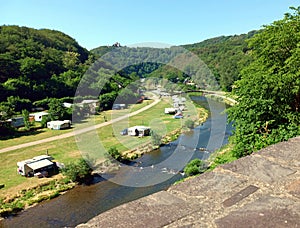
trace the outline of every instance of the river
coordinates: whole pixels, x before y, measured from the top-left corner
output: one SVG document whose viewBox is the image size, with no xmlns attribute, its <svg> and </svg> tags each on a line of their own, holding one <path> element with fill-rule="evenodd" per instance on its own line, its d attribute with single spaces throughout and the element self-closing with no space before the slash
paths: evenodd
<svg viewBox="0 0 300 228">
<path fill-rule="evenodd" d="M 121 166 L 119 171 L 113 175 L 96 178 L 96 183 L 88 186 L 82 185 L 78 186 L 64 194 L 52 200 L 43 202 L 10 218 L 0 221 L 0 227 L 73 227 L 90 219 L 103 212 L 119 205 L 159 191 L 167 188 L 172 184 L 183 177 L 179 172 L 189 160 L 196 158 L 207 159 L 212 152 L 228 142 L 228 137 L 232 131 L 232 126 L 226 123 L 226 114 L 223 113 L 226 107 L 223 103 L 218 102 L 202 97 L 193 97 L 193 100 L 210 110 L 210 115 L 206 122 L 194 129 L 191 133 L 183 134 L 175 141 L 168 145 L 164 146 L 159 149 L 147 154 L 127 165 Z"/>
</svg>

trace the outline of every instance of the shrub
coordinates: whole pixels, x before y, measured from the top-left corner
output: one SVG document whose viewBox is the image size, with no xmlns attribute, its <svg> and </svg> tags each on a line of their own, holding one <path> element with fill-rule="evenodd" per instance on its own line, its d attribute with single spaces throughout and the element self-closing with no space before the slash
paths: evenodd
<svg viewBox="0 0 300 228">
<path fill-rule="evenodd" d="M 187 119 L 184 124 L 184 126 L 190 129 L 193 129 L 195 124 L 193 120 L 189 119 Z"/>
<path fill-rule="evenodd" d="M 158 146 L 161 145 L 162 136 L 155 132 L 156 131 L 151 131 L 151 137 L 152 143 L 154 146 Z"/>
<path fill-rule="evenodd" d="M 89 166 L 84 159 L 81 159 L 76 162 L 67 164 L 62 170 L 63 175 L 65 176 L 74 182 L 82 183 L 86 180 L 91 177 L 91 173 L 92 169 Z"/>
<path fill-rule="evenodd" d="M 193 160 L 188 163 L 184 169 L 184 171 L 187 176 L 191 176 L 196 175 L 202 173 L 207 169 L 206 165 L 202 160 L 198 159 L 195 159 Z"/>
<path fill-rule="evenodd" d="M 114 159 L 118 161 L 122 161 L 123 159 L 121 154 L 116 147 L 112 147 L 108 149 L 108 154 Z"/>
</svg>

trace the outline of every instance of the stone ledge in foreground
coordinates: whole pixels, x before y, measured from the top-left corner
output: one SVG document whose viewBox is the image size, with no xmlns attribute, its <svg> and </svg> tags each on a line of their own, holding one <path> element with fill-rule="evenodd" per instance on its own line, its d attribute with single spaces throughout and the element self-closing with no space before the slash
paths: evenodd
<svg viewBox="0 0 300 228">
<path fill-rule="evenodd" d="M 162 191 L 116 207 L 97 216 L 86 223 L 77 227 L 202 227 L 300 227 L 300 136 L 285 142 L 268 147 L 254 154 L 219 167 L 212 171 L 170 187 L 167 191 Z"/>
</svg>

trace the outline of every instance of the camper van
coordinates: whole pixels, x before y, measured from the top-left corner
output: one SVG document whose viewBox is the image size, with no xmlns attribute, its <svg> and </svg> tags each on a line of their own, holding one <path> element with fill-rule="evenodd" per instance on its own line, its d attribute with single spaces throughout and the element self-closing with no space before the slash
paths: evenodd
<svg viewBox="0 0 300 228">
<path fill-rule="evenodd" d="M 136 126 L 128 128 L 128 135 L 133 136 L 149 136 L 150 134 L 150 128 L 145 126 Z"/>
<path fill-rule="evenodd" d="M 18 162 L 17 163 L 17 171 L 20 175 L 28 177 L 36 175 L 41 175 L 39 174 L 44 173 L 45 176 L 54 171 L 55 169 L 55 163 L 52 162 L 53 158 L 51 156 L 47 155 L 41 155 L 34 157 L 34 158 Z"/>
</svg>

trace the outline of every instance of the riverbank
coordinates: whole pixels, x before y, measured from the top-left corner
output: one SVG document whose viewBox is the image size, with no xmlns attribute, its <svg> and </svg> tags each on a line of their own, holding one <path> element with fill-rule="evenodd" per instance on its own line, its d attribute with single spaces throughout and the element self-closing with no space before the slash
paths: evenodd
<svg viewBox="0 0 300 228">
<path fill-rule="evenodd" d="M 12 214 L 20 210 L 26 209 L 39 202 L 50 199 L 64 193 L 64 191 L 74 187 L 75 183 L 68 182 L 60 175 L 45 179 L 30 178 L 25 178 L 15 173 L 15 162 L 23 159 L 31 154 L 35 156 L 40 150 L 41 146 L 34 146 L 21 151 L 16 151 L 4 153 L 0 155 L 4 162 L 5 159 L 7 165 L 11 165 L 5 169 L 5 165 L 0 172 L 2 175 L 3 180 L 9 176 L 12 182 L 6 182 L 5 188 L 0 190 L 0 199 L 1 205 L 0 214 L 5 216 L 10 213 Z M 168 132 L 162 139 L 162 144 L 166 144 L 174 140 L 185 130 L 183 126 L 184 120 L 176 120 L 170 115 L 162 114 L 164 108 L 169 106 L 168 101 L 163 101 L 151 110 L 146 111 L 135 117 L 131 117 L 130 122 L 140 124 L 141 118 L 144 124 L 148 118 L 150 123 L 152 119 L 160 118 L 161 121 L 166 124 L 166 128 Z M 55 147 L 49 145 L 43 145 L 42 148 L 49 149 L 49 153 L 59 161 L 68 163 L 69 162 L 80 157 L 79 150 L 77 153 L 76 145 L 72 138 L 67 139 L 69 140 L 64 140 L 64 144 L 60 144 L 59 140 L 55 142 Z M 201 108 L 197 107 L 197 117 L 191 116 L 191 112 L 187 112 L 186 115 L 194 118 L 193 120 L 198 123 L 203 122 L 208 116 L 207 111 Z M 135 150 L 135 157 L 151 151 L 155 148 L 148 146 L 148 151 L 143 150 L 145 143 L 138 147 L 139 150 Z M 97 130 L 101 138 L 104 132 L 111 137 L 112 135 L 112 129 L 108 130 L 109 126 L 106 126 Z M 105 141 L 104 145 L 112 146 L 112 139 L 108 139 L 111 141 Z M 140 143 L 147 138 L 142 139 L 135 138 L 136 142 Z M 61 149 L 55 153 L 52 152 L 56 149 L 59 144 Z M 74 149 L 70 150 L 70 145 L 74 146 Z M 190 111 L 192 110 L 190 103 L 189 105 Z M 131 136 L 130 141 L 134 140 Z M 126 153 L 125 150 L 121 153 Z M 53 186 L 57 186 L 54 189 Z M 45 194 L 42 193 L 44 190 Z M 68 145 L 67 147 L 63 146 Z"/>
<path fill-rule="evenodd" d="M 156 149 L 157 149 L 161 146 L 167 145 L 168 144 L 176 140 L 182 134 L 192 130 L 183 125 L 178 128 L 167 133 L 166 135 L 162 136 L 161 142 L 159 146 L 157 145 L 153 145 L 153 142 L 151 141 L 137 147 L 131 150 L 129 150 L 122 152 L 122 154 L 125 158 L 129 158 L 130 159 L 139 157 L 146 153 L 149 153 Z M 188 118 L 193 121 L 195 125 L 195 127 L 205 122 L 208 117 L 209 114 L 207 110 L 200 106 L 194 103 L 196 107 L 197 112 L 197 116 L 192 117 Z"/>
<path fill-rule="evenodd" d="M 217 141 L 223 141 L 223 137 L 214 137 L 224 132 L 224 124 L 226 124 L 223 117 L 224 105 L 217 102 L 211 101 L 209 105 L 210 114 L 208 120 L 192 131 L 195 133 L 188 133 L 180 136 L 180 146 L 176 147 L 177 142 L 171 144 L 153 152 L 147 154 L 136 160 L 138 163 L 132 162 L 132 167 L 122 166 L 117 174 L 121 184 L 111 181 L 107 181 L 103 178 L 97 179 L 97 183 L 89 186 L 78 186 L 57 198 L 41 203 L 36 206 L 18 214 L 18 216 L 4 220 L 0 225 L 11 227 L 25 226 L 54 227 L 54 223 L 56 227 L 73 227 L 78 224 L 86 222 L 95 216 L 120 205 L 168 188 L 177 181 L 183 177 L 179 174 L 175 175 L 171 171 L 181 170 L 183 168 L 189 153 L 200 159 L 207 159 L 209 154 L 203 151 L 190 149 L 191 143 L 199 148 L 206 148 L 210 151 L 213 151 L 216 145 L 207 144 L 211 139 L 211 134 L 212 120 L 215 124 L 213 140 L 219 145 Z M 194 99 L 204 107 L 209 104 L 204 97 Z M 135 188 L 140 182 L 142 185 L 149 184 L 149 186 Z M 161 112 L 161 117 L 171 117 Z M 114 178 L 114 174 L 107 176 L 107 179 Z M 230 132 L 230 127 L 225 131 Z M 176 153 L 173 148 L 178 148 Z M 228 133 L 223 136 L 228 137 Z M 161 181 L 162 178 L 167 181 Z M 150 182 L 158 184 L 150 184 Z"/>
<path fill-rule="evenodd" d="M 0 198 L 0 217 L 7 217 L 16 213 L 22 210 L 24 210 L 34 206 L 43 201 L 52 199 L 58 196 L 75 187 L 75 183 L 70 181 L 69 179 L 65 178 L 60 174 L 39 183 L 34 186 L 30 186 L 25 189 L 19 190 L 18 194 L 14 195 L 10 195 L 5 198 Z"/>
</svg>

